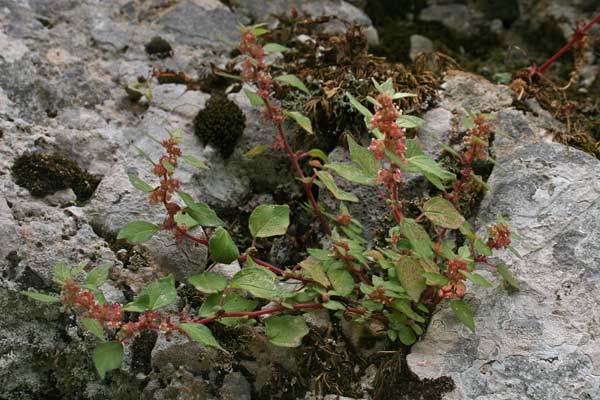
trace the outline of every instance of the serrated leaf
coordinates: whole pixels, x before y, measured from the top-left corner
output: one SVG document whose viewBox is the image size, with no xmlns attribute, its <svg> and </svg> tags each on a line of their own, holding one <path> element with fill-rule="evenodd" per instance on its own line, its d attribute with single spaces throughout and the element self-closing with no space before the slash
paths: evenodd
<svg viewBox="0 0 600 400">
<path fill-rule="evenodd" d="M 96 267 L 89 272 L 86 277 L 86 284 L 96 288 L 100 286 L 108 279 L 108 276 L 111 266 L 112 265 L 107 263 Z"/>
<path fill-rule="evenodd" d="M 426 201 L 423 207 L 423 211 L 427 218 L 434 224 L 441 227 L 452 229 L 458 229 L 465 221 L 465 219 L 448 200 L 438 196 Z"/>
<path fill-rule="evenodd" d="M 282 75 L 275 78 L 274 79 L 280 82 L 286 83 L 287 84 L 300 90 L 310 95 L 310 92 L 301 80 L 294 75 L 289 74 L 287 75 Z"/>
<path fill-rule="evenodd" d="M 327 274 L 333 288 L 340 296 L 344 297 L 350 295 L 354 289 L 355 285 L 354 279 L 351 274 L 347 271 L 343 269 L 335 269 L 327 271 Z"/>
<path fill-rule="evenodd" d="M 251 105 L 255 107 L 263 107 L 265 104 L 262 98 L 255 92 L 246 88 L 243 89 L 244 93 L 249 100 Z"/>
<path fill-rule="evenodd" d="M 204 162 L 193 156 L 189 155 L 183 155 L 181 158 L 190 165 L 197 168 L 202 169 L 209 169 L 209 168 Z"/>
<path fill-rule="evenodd" d="M 473 332 L 475 332 L 475 327 L 472 310 L 468 304 L 462 300 L 452 300 L 450 305 L 457 318 L 466 326 Z"/>
<path fill-rule="evenodd" d="M 299 112 L 295 111 L 293 111 L 283 110 L 283 114 L 284 114 L 290 117 L 295 120 L 297 124 L 310 134 L 314 134 L 312 127 L 312 125 L 310 119 Z"/>
<path fill-rule="evenodd" d="M 328 172 L 324 171 L 317 171 L 317 174 L 320 180 L 325 186 L 333 195 L 337 199 L 342 201 L 357 202 L 359 201 L 357 196 L 352 193 L 348 192 L 341 189 L 336 185 L 332 175 Z"/>
<path fill-rule="evenodd" d="M 280 235 L 284 235 L 286 232 L 290 222 L 289 219 L 289 206 L 285 205 L 260 205 L 254 209 L 249 218 L 249 229 L 252 237 L 268 237 Z"/>
<path fill-rule="evenodd" d="M 255 297 L 271 300 L 276 300 L 283 295 L 282 293 L 277 287 L 275 283 L 276 277 L 271 273 L 263 268 L 253 267 L 247 267 L 240 270 L 231 280 L 230 287 L 246 290 Z"/>
<path fill-rule="evenodd" d="M 307 259 L 299 263 L 300 267 L 309 274 L 312 279 L 327 288 L 331 286 L 331 285 L 320 263 L 315 260 L 311 259 Z"/>
<path fill-rule="evenodd" d="M 131 184 L 137 189 L 147 193 L 151 192 L 155 189 L 149 185 L 136 176 L 129 173 L 128 177 Z"/>
<path fill-rule="evenodd" d="M 511 286 L 516 289 L 520 289 L 520 285 L 518 282 L 507 268 L 503 265 L 497 265 L 496 269 L 502 278 Z"/>
<path fill-rule="evenodd" d="M 309 329 L 304 319 L 300 316 L 282 315 L 284 316 L 274 316 L 265 320 L 266 335 L 270 342 L 276 346 L 285 347 L 298 347 L 302 342 L 303 337 L 309 333 Z"/>
<path fill-rule="evenodd" d="M 120 342 L 112 341 L 108 342 L 104 342 L 99 344 L 94 351 L 93 356 L 94 364 L 101 378 L 104 379 L 108 371 L 119 368 L 122 362 L 124 354 L 123 347 Z"/>
<path fill-rule="evenodd" d="M 209 328 L 201 324 L 193 323 L 184 323 L 180 324 L 180 328 L 194 341 L 205 346 L 219 349 L 225 351 L 217 341 L 214 337 L 212 333 Z"/>
<path fill-rule="evenodd" d="M 102 326 L 99 321 L 93 318 L 83 318 L 82 323 L 86 329 L 96 336 L 98 338 L 103 341 L 105 340 L 104 330 Z"/>
<path fill-rule="evenodd" d="M 125 225 L 119 232 L 116 239 L 124 239 L 131 243 L 140 243 L 151 239 L 153 235 L 157 233 L 160 229 L 160 227 L 154 224 L 144 221 L 134 221 Z"/>
<path fill-rule="evenodd" d="M 286 52 L 290 50 L 289 48 L 279 44 L 275 43 L 268 43 L 263 46 L 264 53 L 270 53 L 279 52 L 281 53 Z"/>
<path fill-rule="evenodd" d="M 396 265 L 396 276 L 407 293 L 414 302 L 418 302 L 422 293 L 426 287 L 426 281 L 423 275 L 423 267 L 411 257 L 405 256 L 400 259 Z"/>
<path fill-rule="evenodd" d="M 45 294 L 37 292 L 27 291 L 21 291 L 22 294 L 35 300 L 38 301 L 46 303 L 57 303 L 61 301 L 62 300 L 58 297 L 52 296 Z"/>
<path fill-rule="evenodd" d="M 189 283 L 193 286 L 199 291 L 203 293 L 210 294 L 220 292 L 225 289 L 227 285 L 227 281 L 222 275 L 212 272 L 206 272 L 194 275 L 189 278 Z"/>
<path fill-rule="evenodd" d="M 433 257 L 432 244 L 430 237 L 424 229 L 413 219 L 405 217 L 402 220 L 399 225 L 400 232 L 407 238 L 415 252 L 422 258 L 426 259 L 430 259 Z"/>
<path fill-rule="evenodd" d="M 213 260 L 218 263 L 229 264 L 237 259 L 240 254 L 238 249 L 228 232 L 223 227 L 218 227 L 209 239 L 209 246 L 210 254 Z"/>
</svg>

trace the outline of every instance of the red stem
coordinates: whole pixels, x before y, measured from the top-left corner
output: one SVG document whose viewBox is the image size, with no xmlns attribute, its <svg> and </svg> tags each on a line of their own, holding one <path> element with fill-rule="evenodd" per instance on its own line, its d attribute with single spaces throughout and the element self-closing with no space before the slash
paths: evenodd
<svg viewBox="0 0 600 400">
<path fill-rule="evenodd" d="M 534 76 L 543 74 L 545 70 L 549 67 L 558 59 L 565 53 L 576 43 L 583 38 L 587 30 L 591 29 L 591 26 L 600 20 L 600 12 L 589 22 L 581 28 L 577 28 L 571 40 L 555 54 L 539 67 L 533 66 L 531 69 L 531 75 Z"/>
</svg>

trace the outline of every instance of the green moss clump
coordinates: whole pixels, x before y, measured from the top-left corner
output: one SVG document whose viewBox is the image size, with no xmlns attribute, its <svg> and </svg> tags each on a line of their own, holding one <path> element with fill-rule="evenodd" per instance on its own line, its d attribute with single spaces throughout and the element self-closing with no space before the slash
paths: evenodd
<svg viewBox="0 0 600 400">
<path fill-rule="evenodd" d="M 84 170 L 75 162 L 57 154 L 36 153 L 28 155 L 23 155 L 16 159 L 12 167 L 12 171 L 16 184 L 29 190 L 32 195 L 38 197 L 42 197 L 70 187 L 75 193 L 80 201 L 88 200 L 92 195 L 100 181 L 99 177 L 90 174 Z"/>
<path fill-rule="evenodd" d="M 169 42 L 159 36 L 154 36 L 145 46 L 145 51 L 150 55 L 155 55 L 160 58 L 167 58 L 173 54 L 173 50 Z"/>
<path fill-rule="evenodd" d="M 233 152 L 236 143 L 243 133 L 245 126 L 245 117 L 241 109 L 232 101 L 221 95 L 213 95 L 208 101 L 205 108 L 199 111 L 194 120 L 194 129 L 196 134 L 204 144 L 209 144 L 219 150 L 219 151 L 224 158 L 228 158 Z"/>
</svg>

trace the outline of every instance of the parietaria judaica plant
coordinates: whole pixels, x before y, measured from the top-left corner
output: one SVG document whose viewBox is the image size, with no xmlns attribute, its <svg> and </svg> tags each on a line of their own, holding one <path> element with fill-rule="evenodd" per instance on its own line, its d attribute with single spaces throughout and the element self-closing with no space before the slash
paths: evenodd
<svg viewBox="0 0 600 400">
<path fill-rule="evenodd" d="M 101 265 L 88 272 L 83 282 L 77 276 L 85 270 L 85 263 L 71 269 L 62 262 L 55 267 L 54 281 L 61 289 L 60 297 L 31 291 L 22 293 L 38 301 L 61 304 L 67 312 L 77 313 L 82 326 L 98 338 L 99 343 L 93 354 L 94 363 L 101 378 L 109 371 L 119 367 L 123 358 L 123 344 L 132 340 L 143 330 L 155 330 L 166 336 L 182 335 L 203 345 L 224 350 L 212 334 L 210 327 L 219 324 L 231 327 L 256 324 L 262 315 L 266 337 L 275 346 L 298 347 L 309 330 L 301 314 L 305 310 L 328 309 L 339 319 L 351 319 L 360 323 L 375 319 L 385 326 L 390 340 L 412 345 L 424 331 L 431 311 L 440 301 L 448 301 L 457 318 L 475 332 L 472 310 L 464 300 L 466 279 L 487 288 L 492 285 L 476 270 L 483 268 L 494 270 L 511 286 L 518 289 L 518 283 L 505 266 L 492 264 L 488 259 L 495 249 L 511 248 L 511 232 L 502 219 L 488 227 L 486 237 L 479 237 L 458 210 L 461 194 L 485 183 L 472 170 L 473 161 L 488 159 L 488 141 L 491 129 L 485 116 L 471 117 L 462 153 L 442 145 L 462 166 L 459 177 L 443 168 L 420 149 L 417 143 L 405 136 L 405 129 L 420 127 L 424 122 L 416 117 L 402 114 L 394 101 L 412 94 L 395 92 L 393 81 L 373 82 L 379 94 L 376 98 L 367 97 L 375 113 L 348 93 L 348 101 L 362 115 L 373 138 L 367 149 L 348 137 L 352 163 L 330 163 L 323 151 L 294 152 L 284 136 L 284 121 L 290 117 L 309 134 L 313 134 L 310 120 L 298 112 L 285 110 L 274 103 L 273 92 L 277 85 L 286 85 L 310 93 L 309 89 L 294 75 L 271 76 L 264 59 L 265 53 L 288 51 L 286 47 L 275 44 L 259 45 L 259 37 L 268 31 L 261 25 L 242 28 L 239 49 L 243 57 L 241 76 L 231 76 L 256 89 L 244 91 L 252 104 L 262 108 L 265 119 L 275 125 L 278 132 L 273 146 L 285 151 L 306 193 L 306 209 L 314 215 L 330 246 L 306 249 L 309 257 L 296 265 L 279 267 L 257 258 L 253 247 L 240 251 L 217 214 L 207 205 L 180 190 L 180 182 L 174 175 L 182 161 L 203 170 L 209 168 L 202 161 L 183 153 L 180 147 L 182 131 L 169 132 L 164 140 L 153 138 L 165 151 L 157 162 L 144 153 L 158 182 L 151 185 L 134 176 L 129 177 L 133 186 L 146 194 L 150 204 L 164 207 L 166 215 L 161 224 L 145 221 L 129 221 L 117 236 L 131 243 L 143 243 L 160 231 L 171 231 L 176 242 L 188 240 L 207 246 L 213 263 L 241 262 L 244 267 L 230 280 L 209 270 L 189 278 L 189 283 L 206 298 L 198 310 L 183 309 L 176 317 L 162 310 L 177 300 L 176 282 L 172 275 L 159 279 L 140 291 L 134 301 L 124 305 L 107 302 L 99 288 L 108 277 L 110 265 Z M 353 183 L 371 186 L 387 205 L 396 225 L 389 230 L 385 246 L 370 248 L 362 235 L 362 224 L 350 215 L 346 203 L 359 201 L 357 196 L 338 187 L 334 174 Z M 249 231 L 254 239 L 285 235 L 290 222 L 290 208 L 286 205 L 259 205 L 249 216 Z M 420 216 L 411 218 L 405 214 L 406 203 L 398 194 L 406 172 L 421 173 L 439 190 L 439 194 L 423 202 Z M 317 202 L 312 190 L 313 184 L 329 191 L 339 202 L 339 210 L 327 210 Z M 292 292 L 280 290 L 278 282 L 297 283 L 301 288 Z M 137 313 L 137 318 L 124 319 L 124 312 Z"/>
</svg>

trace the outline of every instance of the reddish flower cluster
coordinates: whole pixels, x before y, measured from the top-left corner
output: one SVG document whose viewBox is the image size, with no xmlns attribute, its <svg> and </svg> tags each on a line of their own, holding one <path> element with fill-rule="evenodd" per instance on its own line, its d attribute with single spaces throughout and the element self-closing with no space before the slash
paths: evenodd
<svg viewBox="0 0 600 400">
<path fill-rule="evenodd" d="M 499 249 L 507 247 L 511 244 L 510 234 L 510 230 L 506 224 L 494 224 L 487 228 L 489 237 L 487 243 L 488 247 L 495 249 Z"/>
<path fill-rule="evenodd" d="M 456 298 L 462 298 L 466 291 L 466 287 L 464 283 L 465 276 L 459 272 L 462 271 L 471 272 L 467 263 L 463 260 L 456 258 L 448 261 L 447 266 L 447 270 L 445 274 L 449 280 L 448 284 L 441 287 L 438 291 L 438 296 L 448 300 Z"/>
<path fill-rule="evenodd" d="M 116 303 L 100 305 L 96 300 L 93 294 L 87 290 L 83 290 L 76 285 L 72 280 L 67 280 L 63 286 L 63 295 L 61 300 L 64 305 L 78 311 L 83 312 L 83 316 L 95 319 L 103 326 L 109 328 L 117 328 L 121 326 L 123 322 L 123 310 L 121 305 Z"/>
<path fill-rule="evenodd" d="M 487 149 L 488 138 L 491 132 L 491 127 L 482 116 L 478 116 L 473 120 L 475 127 L 467 132 L 464 141 L 467 146 L 467 149 L 463 155 L 464 159 L 462 163 L 470 165 L 474 160 L 486 160 L 488 156 Z"/>
<path fill-rule="evenodd" d="M 171 199 L 173 195 L 180 188 L 180 181 L 173 178 L 174 169 L 178 166 L 178 158 L 182 154 L 181 149 L 176 145 L 180 143 L 177 138 L 170 137 L 162 142 L 162 146 L 166 149 L 166 154 L 161 157 L 158 163 L 154 165 L 153 173 L 157 176 L 161 178 L 160 186 L 154 189 L 150 195 L 149 200 L 150 204 L 153 205 L 162 203 L 167 204 Z M 165 167 L 165 164 L 174 167 L 170 168 Z"/>
</svg>

